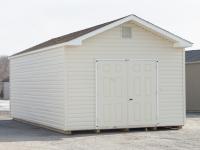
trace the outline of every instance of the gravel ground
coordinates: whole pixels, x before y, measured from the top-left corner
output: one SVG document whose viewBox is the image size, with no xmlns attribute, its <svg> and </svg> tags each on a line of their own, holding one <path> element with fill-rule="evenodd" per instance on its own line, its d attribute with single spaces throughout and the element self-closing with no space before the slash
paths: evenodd
<svg viewBox="0 0 200 150">
<path fill-rule="evenodd" d="M 16 122 L 8 118 L 4 118 L 0 119 L 0 150 L 95 150 L 145 150 L 196 150 L 200 150 L 200 114 L 189 114 L 187 120 L 186 124 L 183 129 L 177 130 L 171 130 L 161 129 L 157 131 L 151 131 L 145 132 L 143 129 L 139 130 L 135 130 L 128 132 L 116 131 L 108 131 L 98 134 L 91 132 L 80 132 L 69 136 L 60 134 L 36 127 Z"/>
</svg>

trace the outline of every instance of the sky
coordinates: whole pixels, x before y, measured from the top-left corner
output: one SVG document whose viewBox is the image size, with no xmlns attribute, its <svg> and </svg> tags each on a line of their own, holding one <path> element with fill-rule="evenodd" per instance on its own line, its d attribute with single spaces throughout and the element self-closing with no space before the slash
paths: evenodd
<svg viewBox="0 0 200 150">
<path fill-rule="evenodd" d="M 115 19 L 131 14 L 134 14 L 177 35 L 182 37 L 194 43 L 193 47 L 188 49 L 200 49 L 200 1 L 198 0 L 14 0 L 0 0 L 1 3 L 0 8 L 0 55 L 11 55 L 49 39 L 92 26 Z"/>
</svg>

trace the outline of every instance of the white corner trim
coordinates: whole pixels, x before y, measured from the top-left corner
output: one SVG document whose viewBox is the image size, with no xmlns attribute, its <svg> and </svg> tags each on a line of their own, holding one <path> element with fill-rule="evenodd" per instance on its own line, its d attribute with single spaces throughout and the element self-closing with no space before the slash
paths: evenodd
<svg viewBox="0 0 200 150">
<path fill-rule="evenodd" d="M 182 89 L 183 95 L 182 93 L 183 97 L 183 115 L 184 113 L 183 118 L 183 124 L 185 124 L 186 120 L 186 73 L 185 69 L 186 71 L 185 58 L 185 51 L 183 51 L 182 54 L 182 75 L 183 73 L 182 80 L 182 85 L 183 83 L 182 87 L 183 85 Z"/>
</svg>

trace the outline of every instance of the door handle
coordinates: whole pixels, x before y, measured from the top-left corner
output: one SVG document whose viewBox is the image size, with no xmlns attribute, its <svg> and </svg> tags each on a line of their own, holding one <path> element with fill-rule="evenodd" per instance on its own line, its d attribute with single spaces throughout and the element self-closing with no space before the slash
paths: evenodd
<svg viewBox="0 0 200 150">
<path fill-rule="evenodd" d="M 130 101 L 134 99 L 130 98 L 129 101 L 130 99 Z"/>
</svg>

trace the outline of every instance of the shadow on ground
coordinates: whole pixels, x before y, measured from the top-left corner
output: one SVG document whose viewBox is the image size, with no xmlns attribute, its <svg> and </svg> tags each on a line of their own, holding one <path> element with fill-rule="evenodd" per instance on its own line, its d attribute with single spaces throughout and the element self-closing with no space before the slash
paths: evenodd
<svg viewBox="0 0 200 150">
<path fill-rule="evenodd" d="M 64 135 L 54 132 L 41 128 L 26 124 L 15 121 L 11 119 L 3 119 L 5 120 L 0 120 L 0 142 L 8 142 L 25 141 L 41 141 L 56 140 L 61 140 L 64 136 Z"/>
<path fill-rule="evenodd" d="M 38 149 L 47 150 L 64 150 L 68 149 L 73 150 L 101 150 L 105 149 L 114 150 L 133 150 L 131 149 L 138 150 L 148 149 L 155 150 L 167 150 L 171 149 L 182 150 L 199 150 L 200 144 L 199 140 L 200 138 L 200 114 L 194 113 L 196 114 L 188 114 L 185 126 L 180 130 L 160 129 L 157 131 L 151 131 L 145 132 L 144 129 L 133 129 L 129 132 L 125 132 L 121 130 L 108 130 L 104 131 L 99 134 L 95 134 L 94 131 L 87 131 L 75 132 L 71 135 L 65 135 L 54 132 L 38 127 L 14 121 L 7 116 L 0 116 L 0 150 L 12 150 L 16 149 L 25 150 L 40 150 Z"/>
<path fill-rule="evenodd" d="M 11 119 L 6 119 L 4 120 L 0 120 L 0 142 L 8 142 L 27 141 L 51 141 L 62 140 L 63 138 L 67 138 L 86 137 L 90 136 L 107 135 L 113 135 L 117 134 L 126 133 L 125 131 L 118 129 L 120 130 L 114 130 L 116 129 L 111 130 L 107 130 L 101 131 L 101 133 L 96 135 L 94 130 L 86 131 L 77 131 L 72 133 L 74 134 L 70 135 L 66 135 L 62 134 L 52 131 L 42 128 L 19 122 Z M 139 128 L 135 129 L 131 129 L 129 133 L 132 132 L 145 132 L 144 128 Z M 158 131 L 166 131 L 169 129 L 163 128 L 159 128 Z"/>
<path fill-rule="evenodd" d="M 200 118 L 200 112 L 189 112 L 191 113 L 187 113 L 187 118 Z"/>
<path fill-rule="evenodd" d="M 8 142 L 27 141 L 56 141 L 61 140 L 65 138 L 70 138 L 94 136 L 102 135 L 106 135 L 113 134 L 111 135 L 124 133 L 126 133 L 121 130 L 107 130 L 103 131 L 99 134 L 95 134 L 94 131 L 77 131 L 75 132 L 71 135 L 66 135 L 55 132 L 42 128 L 19 122 L 16 121 L 9 118 L 3 118 L 5 119 L 0 119 L 0 142 Z M 190 118 L 200 118 L 200 113 L 198 114 L 188 114 L 187 117 Z M 129 133 L 132 132 L 145 132 L 144 129 L 144 128 L 140 129 L 131 129 Z M 169 129 L 163 128 L 159 128 L 157 132 L 162 131 L 167 131 L 167 133 Z"/>
</svg>

